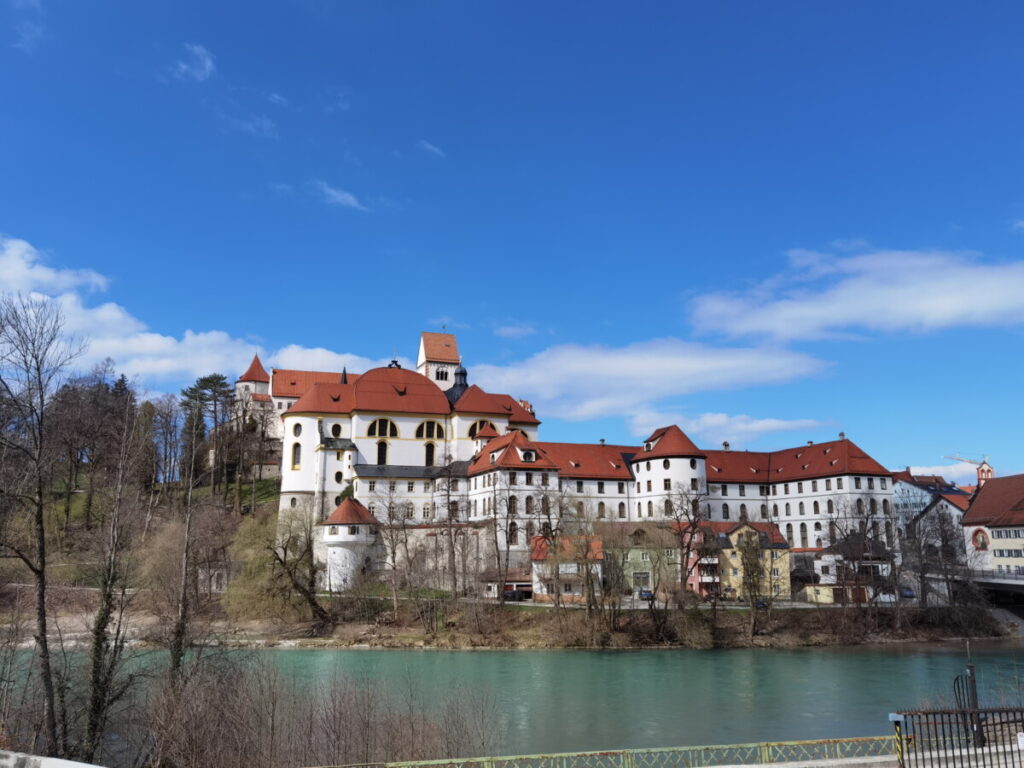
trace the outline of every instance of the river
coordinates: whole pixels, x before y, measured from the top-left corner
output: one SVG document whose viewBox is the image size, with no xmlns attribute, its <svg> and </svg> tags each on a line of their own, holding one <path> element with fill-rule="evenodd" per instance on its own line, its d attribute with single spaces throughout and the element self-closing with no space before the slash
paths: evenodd
<svg viewBox="0 0 1024 768">
<path fill-rule="evenodd" d="M 264 651 L 283 672 L 303 682 L 339 672 L 349 677 L 374 679 L 398 690 L 411 679 L 423 692 L 441 694 L 459 686 L 490 691 L 498 713 L 494 726 L 499 755 L 878 735 L 889 733 L 888 712 L 950 700 L 953 677 L 963 671 L 966 660 L 963 645 L 923 646 L 886 645 L 837 648 L 628 651 L 516 651 L 284 650 Z M 1024 658 L 1020 644 L 995 643 L 973 649 L 983 704 L 1024 704 Z"/>
</svg>

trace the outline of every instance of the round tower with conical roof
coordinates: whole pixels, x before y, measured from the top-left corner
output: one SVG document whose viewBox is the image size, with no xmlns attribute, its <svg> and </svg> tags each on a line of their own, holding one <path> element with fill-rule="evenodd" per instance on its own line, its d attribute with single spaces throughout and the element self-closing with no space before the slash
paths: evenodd
<svg viewBox="0 0 1024 768">
<path fill-rule="evenodd" d="M 330 591 L 344 591 L 359 585 L 374 569 L 379 560 L 381 544 L 379 532 L 380 524 L 371 512 L 355 498 L 346 498 L 319 526 L 322 532 L 324 571 L 324 588 Z"/>
</svg>

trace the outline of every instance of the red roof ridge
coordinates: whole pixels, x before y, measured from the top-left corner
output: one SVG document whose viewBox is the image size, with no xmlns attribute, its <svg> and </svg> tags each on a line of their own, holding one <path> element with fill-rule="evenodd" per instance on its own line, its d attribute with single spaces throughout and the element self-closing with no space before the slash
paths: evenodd
<svg viewBox="0 0 1024 768">
<path fill-rule="evenodd" d="M 339 506 L 320 524 L 325 526 L 334 525 L 379 525 L 379 522 L 370 511 L 355 498 L 350 497 L 343 500 Z"/>
<path fill-rule="evenodd" d="M 247 369 L 237 381 L 246 382 L 269 383 L 270 377 L 260 360 L 258 354 L 254 354 L 252 361 Z"/>
</svg>

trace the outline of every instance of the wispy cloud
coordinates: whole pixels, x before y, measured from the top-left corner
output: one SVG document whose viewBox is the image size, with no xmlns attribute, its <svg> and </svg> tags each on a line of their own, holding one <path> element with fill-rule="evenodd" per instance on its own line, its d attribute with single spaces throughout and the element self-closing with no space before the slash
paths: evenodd
<svg viewBox="0 0 1024 768">
<path fill-rule="evenodd" d="M 486 389 L 515 393 L 530 400 L 551 416 L 571 420 L 627 416 L 658 409 L 659 403 L 692 393 L 784 383 L 817 373 L 826 367 L 826 363 L 801 353 L 774 347 L 718 347 L 668 338 L 634 343 L 619 347 L 567 344 L 551 347 L 524 360 L 506 365 L 477 365 L 472 368 L 473 379 Z"/>
<path fill-rule="evenodd" d="M 675 424 L 692 437 L 700 437 L 705 443 L 716 444 L 728 440 L 734 448 L 738 448 L 766 434 L 809 430 L 821 427 L 821 422 L 810 419 L 757 418 L 742 414 L 706 413 L 695 416 L 673 411 L 641 410 L 630 418 L 630 430 L 638 437 L 645 437 L 658 427 Z"/>
<path fill-rule="evenodd" d="M 494 334 L 500 337 L 505 338 L 517 339 L 526 337 L 536 333 L 536 329 L 531 325 L 523 323 L 510 324 L 499 326 L 494 329 Z"/>
<path fill-rule="evenodd" d="M 285 97 L 275 92 L 268 95 L 267 100 L 271 103 L 278 106 L 288 106 L 289 100 Z"/>
<path fill-rule="evenodd" d="M 698 297 L 691 305 L 692 321 L 699 331 L 737 336 L 760 336 L 783 340 L 811 339 L 849 335 L 864 331 L 887 332 L 927 332 L 950 328 L 1024 324 L 1024 260 L 989 264 L 973 254 L 942 251 L 913 250 L 909 251 L 875 250 L 851 256 L 805 250 L 789 251 L 791 269 L 745 292 L 713 293 Z"/>
<path fill-rule="evenodd" d="M 276 123 L 266 115 L 260 114 L 255 114 L 243 118 L 225 117 L 230 127 L 258 138 L 277 139 L 278 135 Z"/>
<path fill-rule="evenodd" d="M 1024 231 L 1024 218 L 1018 218 L 1011 222 L 1011 228 L 1016 231 Z"/>
<path fill-rule="evenodd" d="M 53 294 L 74 290 L 98 291 L 107 289 L 107 279 L 93 270 L 56 268 L 46 265 L 44 255 L 26 240 L 0 235 L 0 292 L 39 292 Z"/>
<path fill-rule="evenodd" d="M 349 96 L 349 89 L 344 87 L 331 90 L 328 94 L 327 98 L 327 102 L 324 108 L 327 113 L 346 112 L 351 109 L 351 104 Z"/>
<path fill-rule="evenodd" d="M 975 484 L 977 480 L 977 472 L 975 466 L 965 463 L 957 462 L 949 465 L 910 466 L 911 473 L 917 475 L 939 475 L 952 482 L 963 485 Z M 901 467 L 892 471 L 902 471 L 906 467 Z"/>
<path fill-rule="evenodd" d="M 18 10 L 27 10 L 39 12 L 42 10 L 42 5 L 41 0 L 12 0 L 11 5 Z"/>
<path fill-rule="evenodd" d="M 309 183 L 310 187 L 325 203 L 364 211 L 368 210 L 359 200 L 355 195 L 345 190 L 334 187 L 321 180 L 314 180 Z"/>
<path fill-rule="evenodd" d="M 417 140 L 416 146 L 422 150 L 426 151 L 428 153 L 440 158 L 445 158 L 446 154 L 442 149 L 424 139 Z"/>
<path fill-rule="evenodd" d="M 173 75 L 180 80 L 188 80 L 198 82 L 204 82 L 212 76 L 216 68 L 214 56 L 204 46 L 197 44 L 185 44 L 186 55 L 183 59 L 176 61 L 171 70 Z"/>
<path fill-rule="evenodd" d="M 30 21 L 23 21 L 14 26 L 16 37 L 13 47 L 26 53 L 30 53 L 35 50 L 39 43 L 44 37 L 44 28 L 40 24 Z"/>
</svg>

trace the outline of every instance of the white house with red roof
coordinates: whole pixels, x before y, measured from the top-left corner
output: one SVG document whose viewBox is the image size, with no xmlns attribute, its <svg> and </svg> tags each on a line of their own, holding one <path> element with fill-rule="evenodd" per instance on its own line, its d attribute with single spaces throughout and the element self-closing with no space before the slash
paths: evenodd
<svg viewBox="0 0 1024 768">
<path fill-rule="evenodd" d="M 456 521 L 475 533 L 475 540 L 492 542 L 481 567 L 491 568 L 502 555 L 512 567 L 529 567 L 530 539 L 546 530 L 570 531 L 583 521 L 650 522 L 678 520 L 683 509 L 696 509 L 702 519 L 717 521 L 769 521 L 779 526 L 795 555 L 820 551 L 852 531 L 868 532 L 895 545 L 892 474 L 842 434 L 838 440 L 769 452 L 700 449 L 677 425 L 658 428 L 639 445 L 555 443 L 538 440 L 540 423 L 529 404 L 508 394 L 490 393 L 468 382 L 453 334 L 422 334 L 416 371 L 403 369 L 398 363 L 360 373 L 307 372 L 273 369 L 269 375 L 257 358 L 239 381 L 240 392 L 276 415 L 281 446 L 281 510 L 304 510 L 315 524 L 324 522 L 341 503 L 343 491 L 349 487 L 381 524 L 414 527 L 428 537 L 432 527 Z"/>
</svg>

